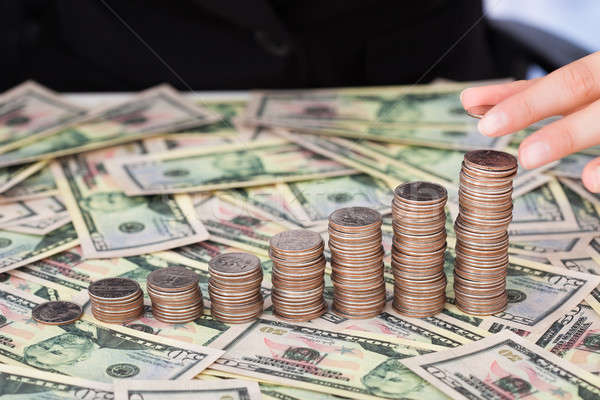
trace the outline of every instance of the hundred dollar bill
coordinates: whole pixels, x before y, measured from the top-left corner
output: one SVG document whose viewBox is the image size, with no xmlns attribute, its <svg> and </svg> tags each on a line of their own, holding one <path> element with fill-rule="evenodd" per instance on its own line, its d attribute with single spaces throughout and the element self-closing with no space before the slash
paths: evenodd
<svg viewBox="0 0 600 400">
<path fill-rule="evenodd" d="M 529 331 L 545 329 L 550 325 L 567 310 L 575 306 L 590 295 L 600 282 L 598 276 L 536 263 L 516 257 L 510 256 L 507 270 L 506 285 L 508 304 L 505 311 L 482 319 L 478 327 L 487 330 L 495 323 L 517 329 Z M 446 254 L 446 258 L 444 268 L 448 282 L 446 289 L 446 293 L 449 303 L 454 304 L 453 275 L 454 253 L 450 248 Z"/>
<path fill-rule="evenodd" d="M 330 214 L 341 207 L 358 206 L 373 208 L 383 214 L 391 212 L 391 202 L 393 198 L 393 189 L 385 182 L 366 174 L 348 175 L 348 176 L 289 183 L 281 185 L 282 194 L 290 199 L 287 202 L 295 216 L 304 226 L 326 225 Z"/>
<path fill-rule="evenodd" d="M 597 376 L 600 372 L 600 315 L 591 307 L 585 303 L 581 303 L 572 309 L 564 313 L 562 317 L 558 319 L 546 330 L 533 335 L 530 340 L 539 346 L 591 373 Z"/>
<path fill-rule="evenodd" d="M 0 204 L 33 199 L 43 197 L 47 197 L 57 195 L 58 193 L 54 179 L 49 167 L 45 167 L 31 175 L 4 192 L 0 193 Z M 9 167 L 6 169 L 14 168 L 16 167 Z"/>
<path fill-rule="evenodd" d="M 90 121 L 67 128 L 40 140 L 30 140 L 26 139 L 20 142 L 18 149 L 0 155 L 0 166 L 13 165 L 35 160 L 50 159 L 129 142 L 190 126 L 208 124 L 221 118 L 212 112 L 201 108 L 187 101 L 173 89 L 164 85 L 142 92 L 131 99 L 119 104 L 110 106 L 93 112 Z"/>
<path fill-rule="evenodd" d="M 456 349 L 403 360 L 403 364 L 452 398 L 470 400 L 496 398 L 525 398 L 548 399 L 553 398 L 590 399 L 600 397 L 600 379 L 510 332 L 503 332 Z"/>
<path fill-rule="evenodd" d="M 49 233 L 70 222 L 71 222 L 71 218 L 68 212 L 64 211 L 53 215 L 46 216 L 42 218 L 27 222 L 22 222 L 18 224 L 6 226 L 5 229 L 14 232 L 16 232 L 37 235 L 44 235 Z"/>
<path fill-rule="evenodd" d="M 195 192 L 249 186 L 257 186 L 281 182 L 312 179 L 330 176 L 347 175 L 352 170 L 292 143 L 288 143 L 281 139 L 270 140 L 213 147 L 184 149 L 184 150 L 117 159 L 107 166 L 110 174 L 128 195 Z"/>
<path fill-rule="evenodd" d="M 69 125 L 82 120 L 86 117 L 87 110 L 81 107 L 63 100 L 59 95 L 36 83 L 28 81 L 3 94 L 0 98 L 0 153 L 17 148 L 23 139 L 33 141 L 50 135 L 66 125 Z"/>
<path fill-rule="evenodd" d="M 105 258 L 135 255 L 164 250 L 208 239 L 208 234 L 195 214 L 189 196 L 175 196 L 127 197 L 115 184 L 111 176 L 106 173 L 106 165 L 110 163 L 115 155 L 124 153 L 119 147 L 113 150 L 108 149 L 62 159 L 52 164 L 52 169 L 59 189 L 64 199 L 80 239 L 85 256 L 91 258 Z"/>
<path fill-rule="evenodd" d="M 5 286 L 0 286 L 0 307 L 3 311 L 4 323 L 0 325 L 0 360 L 9 364 L 15 364 L 55 373 L 103 382 L 111 382 L 116 379 L 136 378 L 141 379 L 185 380 L 190 379 L 207 367 L 223 354 L 222 351 L 146 334 L 142 332 L 114 325 L 106 325 L 84 319 L 65 325 L 42 325 L 31 319 L 31 310 L 45 300 Z"/>
<path fill-rule="evenodd" d="M 216 370 L 246 376 L 270 383 L 280 384 L 358 399 L 391 398 L 418 399 L 428 399 L 445 398 L 442 394 L 402 366 L 402 359 L 425 353 L 430 351 L 419 347 L 419 343 L 391 338 L 387 340 L 370 337 L 365 333 L 358 335 L 311 327 L 303 324 L 294 324 L 262 318 L 253 323 L 240 335 L 234 338 L 228 338 L 224 335 L 220 340 L 230 340 L 225 348 L 227 353 L 210 367 Z"/>
<path fill-rule="evenodd" d="M 30 400 L 41 399 L 48 400 L 99 399 L 109 400 L 114 398 L 113 387 L 111 384 L 103 383 L 56 374 L 41 371 L 30 368 L 19 367 L 12 365 L 0 365 L 0 399 L 9 399 Z"/>
<path fill-rule="evenodd" d="M 16 268 L 61 252 L 77 245 L 79 242 L 77 234 L 72 224 L 69 223 L 45 235 L 35 235 L 12 232 L 5 230 L 0 230 L 0 273 L 11 270 Z"/>
<path fill-rule="evenodd" d="M 257 382 L 236 380 L 198 381 L 199 380 L 182 382 L 160 381 L 119 380 L 114 385 L 115 400 L 163 400 L 167 398 L 175 400 L 192 400 L 196 399 L 211 400 L 261 400 L 261 393 Z"/>
<path fill-rule="evenodd" d="M 40 161 L 34 163 L 23 165 L 0 168 L 0 196 L 4 196 L 10 190 L 41 170 L 47 165 L 47 161 Z"/>
</svg>

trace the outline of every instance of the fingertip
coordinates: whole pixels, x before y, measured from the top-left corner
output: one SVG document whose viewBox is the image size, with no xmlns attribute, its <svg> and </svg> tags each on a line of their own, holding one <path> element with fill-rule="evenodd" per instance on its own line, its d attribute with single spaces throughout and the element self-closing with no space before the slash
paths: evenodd
<svg viewBox="0 0 600 400">
<path fill-rule="evenodd" d="M 476 101 L 477 99 L 473 94 L 475 88 L 467 88 L 463 90 L 462 90 L 459 96 L 461 103 L 465 109 L 472 107 L 474 105 L 478 105 Z"/>
<path fill-rule="evenodd" d="M 519 147 L 519 160 L 521 165 L 526 169 L 531 169 L 539 167 L 554 160 L 551 151 L 550 145 L 544 140 L 537 140 L 533 141 L 529 140 L 522 143 Z"/>
<path fill-rule="evenodd" d="M 582 181 L 587 190 L 593 193 L 600 193 L 600 158 L 597 158 L 586 165 L 582 173 Z"/>
</svg>

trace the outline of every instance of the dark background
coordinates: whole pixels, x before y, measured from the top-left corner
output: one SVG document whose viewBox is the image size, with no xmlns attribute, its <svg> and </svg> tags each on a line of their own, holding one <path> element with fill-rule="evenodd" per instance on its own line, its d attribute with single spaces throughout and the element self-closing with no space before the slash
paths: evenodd
<svg viewBox="0 0 600 400">
<path fill-rule="evenodd" d="M 238 1 L 216 0 L 4 0 L 0 6 L 0 49 L 2 56 L 0 71 L 0 92 L 29 79 L 33 79 L 58 91 L 137 91 L 162 82 L 170 83 L 180 89 L 199 90 L 379 85 L 425 83 L 439 77 L 455 80 L 478 80 L 523 75 L 522 49 L 532 54 L 531 45 L 526 43 L 532 35 L 526 33 L 515 41 L 514 35 L 492 26 L 483 13 L 481 2 L 476 0 L 422 0 L 418 2 L 375 0 L 258 0 Z M 549 67 L 560 65 L 569 58 L 551 59 Z"/>
</svg>

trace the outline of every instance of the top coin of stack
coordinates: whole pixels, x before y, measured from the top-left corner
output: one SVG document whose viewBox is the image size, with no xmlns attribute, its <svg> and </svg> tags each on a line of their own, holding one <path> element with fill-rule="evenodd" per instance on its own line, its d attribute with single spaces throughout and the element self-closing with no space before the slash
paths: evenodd
<svg viewBox="0 0 600 400">
<path fill-rule="evenodd" d="M 194 320 L 203 314 L 203 301 L 201 292 L 198 285 L 199 277 L 196 273 L 184 267 L 178 266 L 173 266 L 156 270 L 149 274 L 147 278 L 147 291 L 152 303 L 152 312 L 154 317 L 158 320 L 165 323 L 178 324 L 189 322 Z"/>
<path fill-rule="evenodd" d="M 392 265 L 395 281 L 394 299 L 393 307 L 402 314 L 413 317 L 427 317 L 440 312 L 444 307 L 445 301 L 446 277 L 443 270 L 446 245 L 445 214 L 444 208 L 447 200 L 447 192 L 445 188 L 437 184 L 425 182 L 411 182 L 399 186 L 395 189 L 392 207 L 394 233 L 392 251 Z"/>
<path fill-rule="evenodd" d="M 357 319 L 374 317 L 380 313 L 385 305 L 386 293 L 383 272 L 384 267 L 383 262 L 384 252 L 382 244 L 382 218 L 378 211 L 364 207 L 349 207 L 334 211 L 329 217 L 329 247 L 331 254 L 332 281 L 334 288 L 333 310 L 344 317 Z"/>
<path fill-rule="evenodd" d="M 88 292 L 91 304 L 91 311 L 95 318 L 102 322 L 119 324 L 137 319 L 144 312 L 143 297 L 143 293 L 139 285 L 136 281 L 125 278 L 106 278 L 91 283 L 88 288 Z"/>
<path fill-rule="evenodd" d="M 517 171 L 517 161 L 515 157 L 507 153 L 489 150 L 470 151 L 465 155 L 460 176 L 459 201 L 459 215 L 455 221 L 456 243 L 456 250 L 454 287 L 457 307 L 468 313 L 479 315 L 490 315 L 504 310 L 507 304 L 506 285 L 506 278 L 508 262 L 508 239 L 507 228 L 512 219 L 512 181 Z"/>
<path fill-rule="evenodd" d="M 260 259 L 252 254 L 240 252 L 233 252 L 218 255 L 210 260 L 209 265 L 210 280 L 208 288 L 211 301 L 211 313 L 214 318 L 226 323 L 246 323 L 258 318 L 262 312 L 263 306 L 263 298 L 260 290 L 263 277 Z"/>
<path fill-rule="evenodd" d="M 327 306 L 324 299 L 324 273 L 326 261 L 323 255 L 324 243 L 321 237 L 318 233 L 308 230 L 292 230 L 278 233 L 270 239 L 270 256 L 273 262 L 272 281 L 272 298 L 274 313 L 281 318 L 292 321 L 308 321 L 316 318 L 327 312 Z"/>
</svg>

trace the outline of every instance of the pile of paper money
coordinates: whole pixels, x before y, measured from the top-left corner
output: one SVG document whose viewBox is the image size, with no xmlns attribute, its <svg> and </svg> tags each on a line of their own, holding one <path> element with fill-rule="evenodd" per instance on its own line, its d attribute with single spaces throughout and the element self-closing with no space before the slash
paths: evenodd
<svg viewBox="0 0 600 400">
<path fill-rule="evenodd" d="M 578 177 L 583 166 L 599 152 L 594 148 L 535 171 L 519 170 L 514 183 L 514 216 L 509 228 L 511 256 L 507 274 L 508 308 L 491 317 L 472 317 L 455 308 L 453 286 L 454 234 L 451 223 L 457 214 L 458 178 L 465 151 L 487 147 L 514 153 L 525 132 L 502 138 L 489 138 L 477 133 L 475 121 L 466 116 L 457 97 L 465 84 L 251 93 L 248 100 L 183 95 L 166 86 L 155 87 L 121 102 L 90 110 L 30 81 L 0 95 L 0 399 L 163 399 L 167 398 L 296 399 L 437 399 L 600 398 L 600 197 L 586 191 Z M 283 230 L 304 228 L 320 232 L 327 243 L 327 218 L 334 210 L 350 206 L 370 207 L 382 213 L 388 306 L 375 319 L 349 320 L 330 312 L 308 323 L 289 323 L 272 316 L 270 299 L 272 263 L 268 255 L 270 238 Z M 433 317 L 418 319 L 399 315 L 391 307 L 394 283 L 390 262 L 392 242 L 391 203 L 395 185 L 416 180 L 439 183 L 448 190 L 447 217 L 448 247 L 444 269 L 448 280 L 445 310 Z M 265 311 L 257 322 L 229 325 L 210 318 L 207 263 L 216 255 L 234 251 L 252 252 L 261 259 L 264 278 L 262 288 Z M 200 318 L 185 324 L 166 324 L 153 318 L 145 284 L 150 272 L 170 266 L 183 266 L 198 273 L 206 311 Z M 135 279 L 144 290 L 146 309 L 142 317 L 124 325 L 106 325 L 94 319 L 89 308 L 87 289 L 90 283 L 109 276 Z M 38 304 L 55 299 L 70 300 L 84 306 L 84 318 L 65 326 L 43 325 L 32 319 L 31 310 Z M 325 299 L 331 303 L 332 287 L 329 266 L 325 271 Z"/>
</svg>

